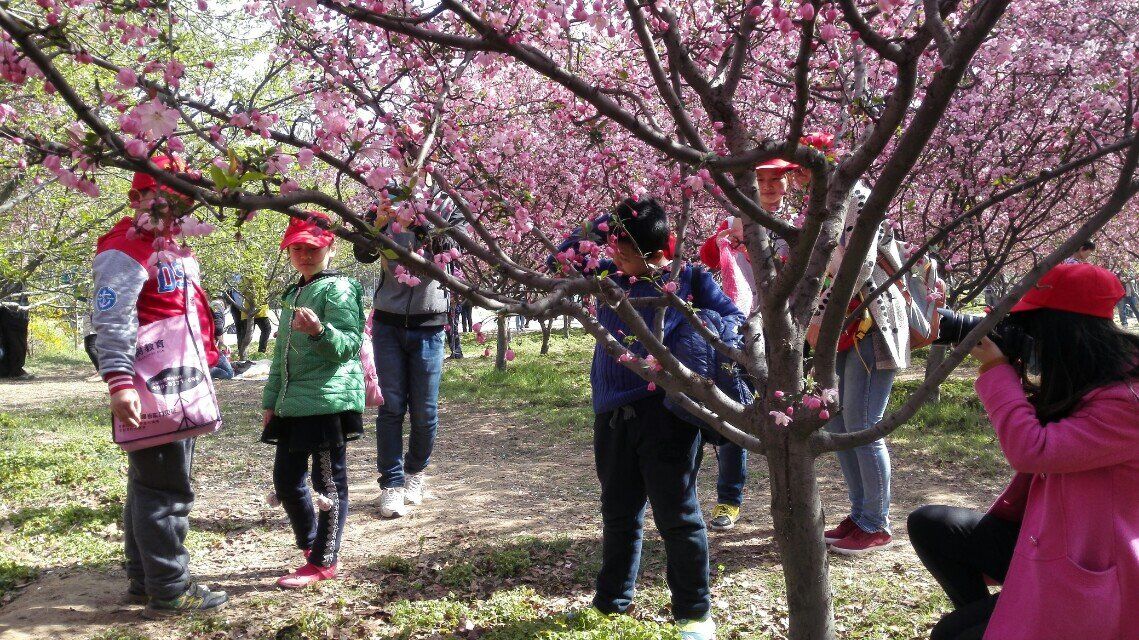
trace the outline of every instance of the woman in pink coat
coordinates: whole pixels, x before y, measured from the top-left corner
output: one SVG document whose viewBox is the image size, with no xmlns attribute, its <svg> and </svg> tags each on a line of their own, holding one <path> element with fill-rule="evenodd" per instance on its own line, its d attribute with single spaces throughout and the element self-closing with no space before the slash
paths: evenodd
<svg viewBox="0 0 1139 640">
<path fill-rule="evenodd" d="M 920 508 L 909 517 L 909 534 L 916 553 L 945 590 L 956 608 L 935 626 L 931 638 L 1003 640 L 1138 640 L 1139 599 L 1139 338 L 1119 330 L 1112 321 L 1112 310 L 1124 290 L 1113 273 L 1090 264 L 1066 264 L 1055 267 L 1013 308 L 1011 318 L 1033 338 L 1032 357 L 1040 376 L 1028 377 L 1025 363 L 1010 359 L 987 337 L 972 352 L 982 362 L 976 388 L 1016 477 L 988 513 L 934 505 Z M 1004 583 L 998 595 L 989 595 L 986 579 Z"/>
</svg>

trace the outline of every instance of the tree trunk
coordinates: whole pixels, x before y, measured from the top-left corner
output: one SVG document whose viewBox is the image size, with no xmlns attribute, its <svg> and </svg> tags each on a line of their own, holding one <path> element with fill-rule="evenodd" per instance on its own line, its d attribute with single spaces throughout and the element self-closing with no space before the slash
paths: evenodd
<svg viewBox="0 0 1139 640">
<path fill-rule="evenodd" d="M 497 345 L 495 367 L 499 370 L 506 370 L 506 352 L 509 340 L 507 325 L 507 318 L 504 314 L 497 317 L 497 330 L 496 343 Z"/>
<path fill-rule="evenodd" d="M 554 320 L 550 319 L 551 320 L 544 320 L 540 321 L 540 325 L 542 333 L 542 343 L 540 351 L 540 355 L 548 355 L 549 343 L 552 332 L 552 327 Z"/>
<path fill-rule="evenodd" d="M 562 330 L 563 338 L 569 338 L 571 325 L 571 320 L 570 316 L 566 315 L 562 317 L 563 321 L 563 325 Z"/>
<path fill-rule="evenodd" d="M 788 638 L 792 640 L 835 640 L 833 607 L 826 547 L 823 537 L 824 517 L 814 466 L 814 460 L 807 443 L 784 430 L 767 455 L 771 490 L 771 510 L 774 527 L 774 535 L 781 558 L 787 591 L 789 622 Z"/>
<path fill-rule="evenodd" d="M 948 346 L 949 345 L 937 344 L 930 345 L 926 367 L 925 378 L 928 379 L 933 371 L 937 369 L 944 359 Z M 929 402 L 937 403 L 940 402 L 940 384 L 933 389 L 928 398 Z"/>
</svg>

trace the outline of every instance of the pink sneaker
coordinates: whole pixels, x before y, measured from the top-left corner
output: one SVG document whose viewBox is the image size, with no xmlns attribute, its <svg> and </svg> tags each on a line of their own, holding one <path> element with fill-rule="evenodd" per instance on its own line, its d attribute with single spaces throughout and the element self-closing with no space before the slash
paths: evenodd
<svg viewBox="0 0 1139 640">
<path fill-rule="evenodd" d="M 893 538 L 884 531 L 869 533 L 856 526 L 854 531 L 844 538 L 834 543 L 829 547 L 833 551 L 841 555 L 858 556 L 884 548 L 891 544 Z"/>
<path fill-rule="evenodd" d="M 827 544 L 832 544 L 841 540 L 851 534 L 854 530 L 858 528 L 850 516 L 848 516 L 836 527 L 824 532 L 824 539 Z"/>
<path fill-rule="evenodd" d="M 337 575 L 337 565 L 335 564 L 330 567 L 324 567 L 308 563 L 296 571 L 280 578 L 276 582 L 277 586 L 287 589 L 293 589 L 302 588 L 316 582 L 326 580 L 336 579 Z"/>
</svg>

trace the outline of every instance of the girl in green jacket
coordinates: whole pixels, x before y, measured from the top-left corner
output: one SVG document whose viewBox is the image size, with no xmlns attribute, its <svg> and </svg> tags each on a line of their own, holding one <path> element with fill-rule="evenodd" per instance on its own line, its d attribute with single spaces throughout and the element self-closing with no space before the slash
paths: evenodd
<svg viewBox="0 0 1139 640">
<path fill-rule="evenodd" d="M 307 212 L 311 219 L 292 218 L 281 243 L 301 279 L 284 291 L 280 325 L 268 381 L 263 393 L 264 423 L 262 441 L 276 446 L 273 474 L 275 493 L 288 516 L 299 548 L 304 551 L 307 563 L 276 581 L 281 588 L 295 588 L 336 577 L 339 547 L 348 509 L 348 490 L 346 470 L 346 443 L 363 434 L 362 413 L 365 403 L 364 380 L 360 360 L 364 315 L 362 288 L 356 281 L 329 269 L 335 235 L 313 222 L 315 218 L 329 219 L 319 212 Z M 306 478 L 311 458 L 311 479 L 320 513 L 315 512 Z"/>
</svg>

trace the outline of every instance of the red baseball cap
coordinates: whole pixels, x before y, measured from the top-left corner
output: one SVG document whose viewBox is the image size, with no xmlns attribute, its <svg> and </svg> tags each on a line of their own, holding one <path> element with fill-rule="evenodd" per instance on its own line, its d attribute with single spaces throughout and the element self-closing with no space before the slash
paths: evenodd
<svg viewBox="0 0 1139 640">
<path fill-rule="evenodd" d="M 139 192 L 150 189 L 159 189 L 189 201 L 189 197 L 168 186 L 159 183 L 153 175 L 137 171 L 133 176 L 131 184 L 131 190 Z M 186 164 L 176 156 L 157 155 L 150 160 L 162 170 L 181 173 L 186 173 Z"/>
<path fill-rule="evenodd" d="M 305 211 L 309 218 L 305 219 L 291 217 L 279 248 L 284 249 L 291 245 L 300 244 L 321 248 L 331 245 L 335 237 L 331 231 L 320 226 L 313 219 L 319 218 L 330 224 L 330 219 L 326 214 L 316 211 Z"/>
<path fill-rule="evenodd" d="M 1111 320 L 1116 305 L 1124 294 L 1124 289 L 1118 277 L 1108 269 L 1085 263 L 1060 264 L 1045 274 L 1040 280 L 1010 311 L 1017 312 L 1045 308 L 1078 313 Z"/>
<path fill-rule="evenodd" d="M 799 168 L 799 165 L 777 158 L 767 161 L 755 167 L 755 171 L 757 172 L 765 170 L 775 170 L 782 174 Z"/>
</svg>

